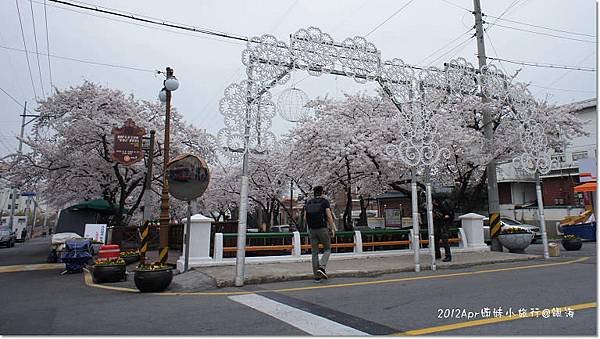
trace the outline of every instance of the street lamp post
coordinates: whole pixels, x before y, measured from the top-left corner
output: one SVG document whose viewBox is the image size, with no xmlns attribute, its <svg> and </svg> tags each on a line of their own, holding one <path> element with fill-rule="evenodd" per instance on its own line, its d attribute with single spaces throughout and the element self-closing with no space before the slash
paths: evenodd
<svg viewBox="0 0 600 339">
<path fill-rule="evenodd" d="M 177 89 L 179 86 L 178 80 L 173 75 L 173 71 L 170 67 L 166 67 L 166 78 L 164 81 L 164 86 L 158 95 L 161 102 L 166 102 L 164 141 L 163 178 L 163 184 L 161 198 L 161 204 L 159 221 L 160 229 L 159 261 L 161 264 L 165 264 L 168 258 L 168 241 L 170 220 L 169 197 L 167 171 L 167 166 L 169 162 L 170 138 L 170 122 L 171 100 L 171 92 Z"/>
</svg>

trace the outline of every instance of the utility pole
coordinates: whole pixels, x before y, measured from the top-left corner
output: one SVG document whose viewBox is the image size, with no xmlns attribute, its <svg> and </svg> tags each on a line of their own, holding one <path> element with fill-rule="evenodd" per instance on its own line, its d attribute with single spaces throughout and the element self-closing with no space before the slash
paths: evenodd
<svg viewBox="0 0 600 339">
<path fill-rule="evenodd" d="M 22 140 L 24 136 L 24 130 L 26 123 L 25 124 L 27 106 L 27 102 L 25 100 L 24 108 L 22 116 L 22 122 L 20 132 L 20 136 L 18 149 L 17 156 L 17 161 L 19 161 L 22 153 Z M 11 201 L 10 210 L 9 225 L 9 229 L 12 233 L 13 230 L 15 210 L 16 198 L 16 188 L 13 184 L 12 188 Z"/>
<path fill-rule="evenodd" d="M 502 252 L 502 248 L 497 237 L 500 231 L 500 213 L 496 169 L 496 162 L 493 158 L 487 165 L 487 185 L 489 213 L 489 221 L 491 245 L 491 250 Z M 486 65 L 486 59 L 484 39 L 484 34 L 482 24 L 482 16 L 480 0 L 474 0 L 474 11 L 476 31 L 478 55 L 479 70 Z M 484 134 L 490 145 L 493 141 L 493 123 L 489 109 L 484 104 L 483 113 Z M 487 103 L 489 100 L 484 90 L 482 98 L 482 103 Z"/>
</svg>

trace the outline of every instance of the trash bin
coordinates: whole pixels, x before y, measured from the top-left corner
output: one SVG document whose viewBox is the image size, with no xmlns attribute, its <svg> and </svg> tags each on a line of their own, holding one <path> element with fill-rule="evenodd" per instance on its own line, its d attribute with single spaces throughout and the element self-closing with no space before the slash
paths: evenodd
<svg viewBox="0 0 600 339">
<path fill-rule="evenodd" d="M 553 242 L 552 242 L 548 244 L 548 248 L 549 256 L 552 257 L 559 257 L 560 255 L 560 249 L 558 244 Z"/>
</svg>

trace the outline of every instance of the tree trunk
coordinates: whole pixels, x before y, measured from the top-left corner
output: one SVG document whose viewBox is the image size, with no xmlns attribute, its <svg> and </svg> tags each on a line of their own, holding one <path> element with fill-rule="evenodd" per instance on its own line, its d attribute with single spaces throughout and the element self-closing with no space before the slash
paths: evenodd
<svg viewBox="0 0 600 339">
<path fill-rule="evenodd" d="M 353 231 L 352 214 L 352 194 L 351 177 L 349 160 L 346 158 L 347 181 L 346 190 L 346 205 L 343 217 L 344 221 L 344 231 Z"/>
</svg>

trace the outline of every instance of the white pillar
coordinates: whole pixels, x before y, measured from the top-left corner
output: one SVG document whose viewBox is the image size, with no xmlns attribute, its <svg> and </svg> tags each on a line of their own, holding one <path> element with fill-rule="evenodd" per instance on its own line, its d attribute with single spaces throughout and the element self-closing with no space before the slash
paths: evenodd
<svg viewBox="0 0 600 339">
<path fill-rule="evenodd" d="M 483 221 L 485 217 L 481 215 L 474 213 L 469 213 L 458 217 L 461 221 L 461 227 L 464 232 L 465 238 L 463 241 L 465 244 L 465 248 L 472 249 L 489 249 L 489 247 L 484 243 Z"/>
<path fill-rule="evenodd" d="M 210 258 L 211 224 L 215 221 L 211 218 L 206 217 L 200 214 L 196 214 L 191 217 L 190 234 L 189 259 L 189 266 L 190 268 L 212 260 L 211 256 Z M 183 271 L 185 258 L 183 254 L 177 261 L 177 267 L 179 271 Z"/>
<path fill-rule="evenodd" d="M 214 249 L 213 250 L 214 252 L 213 257 L 214 255 L 214 260 L 218 262 L 222 262 L 223 260 L 223 233 L 215 233 L 214 245 Z"/>
<path fill-rule="evenodd" d="M 362 236 L 360 231 L 355 231 L 354 234 L 354 253 L 357 254 L 362 254 L 363 252 L 363 247 Z"/>
<path fill-rule="evenodd" d="M 301 241 L 300 234 L 298 231 L 294 231 L 293 234 L 293 245 L 292 256 L 296 257 L 300 257 L 301 255 Z"/>
</svg>

